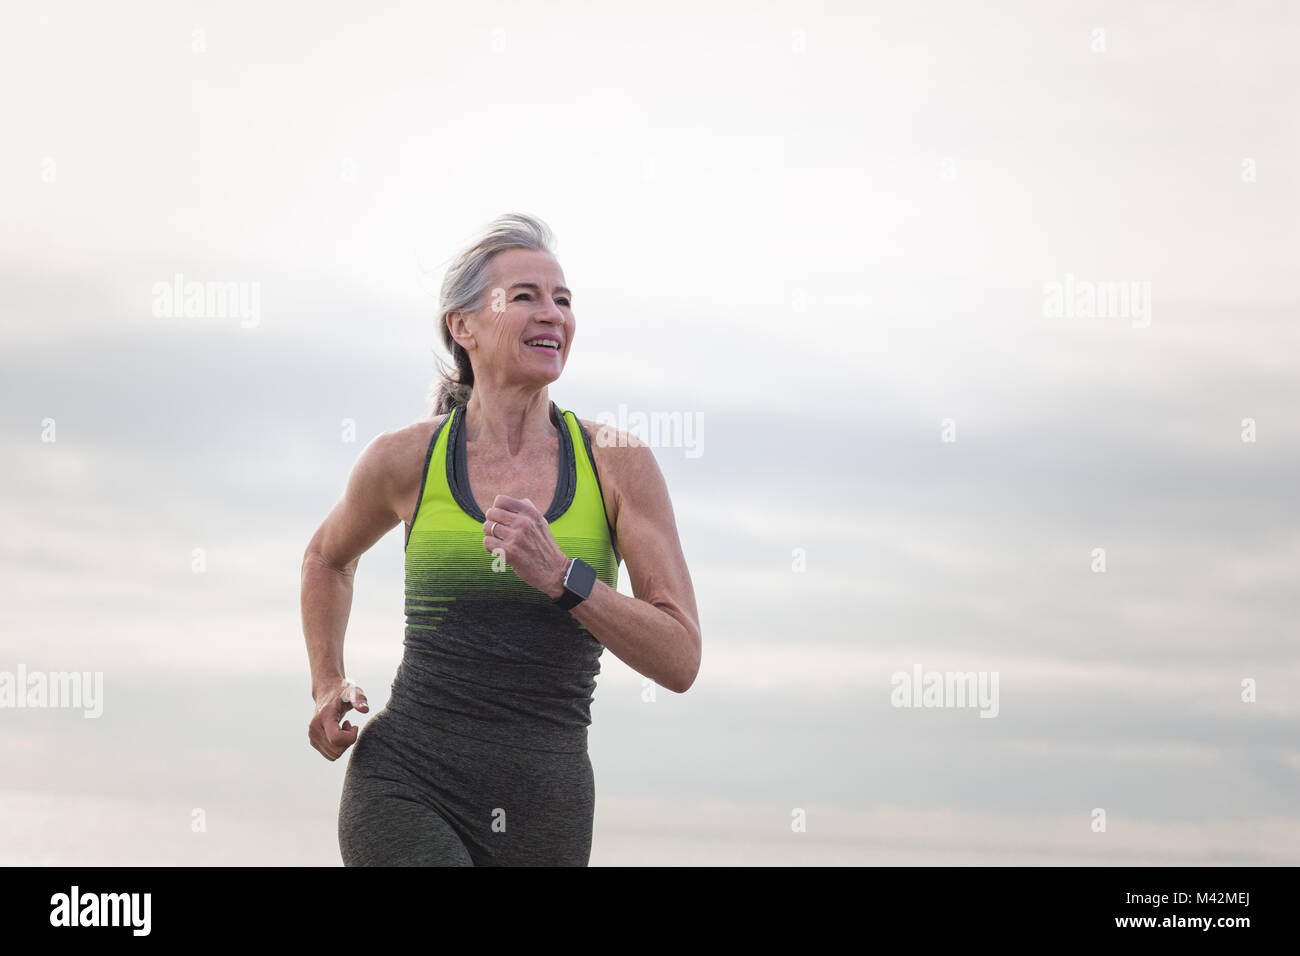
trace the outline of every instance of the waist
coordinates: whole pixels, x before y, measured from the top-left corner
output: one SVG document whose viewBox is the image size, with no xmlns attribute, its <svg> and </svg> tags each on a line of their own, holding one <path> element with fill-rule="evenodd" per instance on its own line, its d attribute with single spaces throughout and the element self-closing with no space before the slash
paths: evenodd
<svg viewBox="0 0 1300 956">
<path fill-rule="evenodd" d="M 404 654 L 391 687 L 389 708 L 435 730 L 445 730 L 461 736 L 522 749 L 561 752 L 586 751 L 590 710 L 600 666 L 595 654 L 578 655 L 557 663 L 545 663 L 529 655 L 507 655 L 501 643 L 488 647 L 468 647 L 445 632 L 439 634 L 408 628 Z"/>
</svg>

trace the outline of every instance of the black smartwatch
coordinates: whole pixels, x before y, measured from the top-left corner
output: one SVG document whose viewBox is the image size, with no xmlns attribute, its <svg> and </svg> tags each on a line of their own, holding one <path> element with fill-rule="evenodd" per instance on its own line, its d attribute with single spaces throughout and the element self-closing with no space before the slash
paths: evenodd
<svg viewBox="0 0 1300 956">
<path fill-rule="evenodd" d="M 568 566 L 563 583 L 564 593 L 554 601 L 561 609 L 569 610 L 589 597 L 597 579 L 595 568 L 578 558 L 573 558 Z"/>
</svg>

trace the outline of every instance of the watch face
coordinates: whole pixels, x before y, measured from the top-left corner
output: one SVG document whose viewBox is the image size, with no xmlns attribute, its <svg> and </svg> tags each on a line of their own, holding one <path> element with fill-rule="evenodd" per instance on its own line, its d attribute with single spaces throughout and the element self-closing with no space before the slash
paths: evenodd
<svg viewBox="0 0 1300 956">
<path fill-rule="evenodd" d="M 585 598 L 589 597 L 597 577 L 595 569 L 580 559 L 575 559 L 572 564 L 567 576 L 565 585 L 568 590 L 575 592 Z"/>
</svg>

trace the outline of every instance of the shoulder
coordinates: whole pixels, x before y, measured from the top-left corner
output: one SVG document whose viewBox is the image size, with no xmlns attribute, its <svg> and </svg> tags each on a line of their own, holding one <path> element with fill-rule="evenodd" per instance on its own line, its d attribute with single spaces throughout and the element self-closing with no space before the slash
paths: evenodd
<svg viewBox="0 0 1300 956">
<path fill-rule="evenodd" d="M 579 418 L 579 422 L 588 433 L 592 454 L 603 480 L 606 474 L 617 498 L 635 486 L 639 477 L 644 477 L 648 471 L 658 474 L 658 468 L 650 446 L 632 433 L 610 424 Z"/>
<path fill-rule="evenodd" d="M 355 471 L 373 483 L 399 486 L 402 480 L 409 480 L 413 463 L 418 461 L 416 479 L 423 475 L 420 469 L 427 454 L 433 436 L 448 416 L 444 414 L 421 420 L 406 426 L 382 432 L 371 439 L 358 456 Z"/>
<path fill-rule="evenodd" d="M 618 428 L 610 423 L 603 423 L 582 418 L 577 419 L 590 435 L 593 447 L 610 448 L 649 448 L 648 445 L 631 432 Z"/>
<path fill-rule="evenodd" d="M 380 433 L 371 442 L 369 447 L 373 446 L 376 455 L 390 459 L 402 459 L 414 453 L 425 454 L 434 434 L 447 418 L 447 413 L 416 421 L 409 425 Z"/>
</svg>

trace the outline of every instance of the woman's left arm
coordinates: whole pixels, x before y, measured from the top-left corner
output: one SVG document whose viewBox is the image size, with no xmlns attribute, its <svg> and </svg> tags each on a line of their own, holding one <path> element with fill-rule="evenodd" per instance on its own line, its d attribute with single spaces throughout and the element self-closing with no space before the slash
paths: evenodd
<svg viewBox="0 0 1300 956">
<path fill-rule="evenodd" d="M 693 585 L 679 539 L 667 486 L 650 447 L 629 435 L 625 444 L 600 445 L 602 473 L 612 480 L 615 502 L 614 537 L 630 577 L 634 597 L 626 596 L 597 579 L 590 596 L 570 611 L 602 644 L 633 669 L 676 693 L 684 693 L 694 683 L 701 663 L 701 637 Z"/>
</svg>

